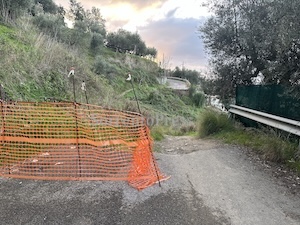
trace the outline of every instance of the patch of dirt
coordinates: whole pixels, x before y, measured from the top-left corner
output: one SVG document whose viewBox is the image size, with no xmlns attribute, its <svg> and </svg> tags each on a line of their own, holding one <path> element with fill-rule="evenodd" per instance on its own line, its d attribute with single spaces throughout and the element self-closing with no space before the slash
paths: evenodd
<svg viewBox="0 0 300 225">
<path fill-rule="evenodd" d="M 194 137 L 188 136 L 166 136 L 164 140 L 157 142 L 155 142 L 154 147 L 157 151 L 166 154 L 188 154 L 195 151 L 201 151 L 213 149 L 220 147 L 222 145 L 221 142 L 215 140 L 207 139 L 202 139 L 200 140 Z"/>
</svg>

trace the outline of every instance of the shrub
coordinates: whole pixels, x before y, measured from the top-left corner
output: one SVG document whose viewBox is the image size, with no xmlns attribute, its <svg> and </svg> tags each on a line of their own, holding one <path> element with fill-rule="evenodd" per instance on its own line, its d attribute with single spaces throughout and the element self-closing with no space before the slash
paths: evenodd
<svg viewBox="0 0 300 225">
<path fill-rule="evenodd" d="M 61 28 L 65 26 L 63 18 L 60 17 L 55 15 L 49 14 L 40 14 L 40 15 L 33 17 L 33 24 L 37 26 L 40 30 L 52 36 L 52 37 L 56 37 L 60 35 Z"/>
<path fill-rule="evenodd" d="M 151 130 L 151 137 L 156 141 L 160 141 L 164 139 L 164 128 L 162 126 L 156 125 L 157 126 L 153 126 Z"/>
<path fill-rule="evenodd" d="M 179 129 L 181 134 L 183 135 L 191 133 L 196 131 L 196 127 L 194 123 L 188 123 L 190 124 L 183 125 L 179 128 L 181 129 Z"/>
<path fill-rule="evenodd" d="M 100 48 L 103 46 L 104 40 L 103 36 L 102 35 L 97 33 L 93 33 L 91 41 L 90 47 L 93 53 L 95 53 L 99 52 Z"/>
<path fill-rule="evenodd" d="M 188 95 L 192 102 L 196 107 L 202 107 L 204 105 L 205 101 L 205 97 L 204 93 L 198 92 L 197 93 L 197 89 L 195 85 L 193 85 L 189 88 L 189 92 Z"/>
<path fill-rule="evenodd" d="M 234 129 L 234 126 L 232 122 L 228 117 L 226 114 L 211 110 L 206 109 L 202 114 L 199 120 L 199 122 L 198 133 L 199 137 L 204 137 L 217 133 L 221 131 L 229 131 Z"/>
<path fill-rule="evenodd" d="M 101 56 L 97 56 L 94 63 L 94 67 L 93 69 L 95 73 L 99 75 L 105 73 L 106 67 L 106 62 Z"/>
<path fill-rule="evenodd" d="M 200 107 L 202 107 L 204 105 L 205 101 L 205 95 L 201 93 L 198 93 L 194 94 L 192 98 L 193 102 L 195 105 L 195 106 Z"/>
</svg>

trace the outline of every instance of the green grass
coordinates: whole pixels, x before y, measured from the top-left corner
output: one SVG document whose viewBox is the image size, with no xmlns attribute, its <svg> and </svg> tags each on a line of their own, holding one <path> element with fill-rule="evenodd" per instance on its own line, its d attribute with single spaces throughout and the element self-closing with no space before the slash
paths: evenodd
<svg viewBox="0 0 300 225">
<path fill-rule="evenodd" d="M 206 137 L 211 136 L 222 140 L 226 143 L 243 146 L 247 147 L 254 150 L 258 154 L 265 160 L 271 161 L 279 163 L 283 163 L 296 170 L 300 173 L 300 156 L 298 146 L 298 144 L 292 141 L 283 135 L 277 133 L 270 129 L 262 129 L 246 128 L 239 124 L 235 124 L 228 116 L 211 110 L 205 110 L 201 115 L 199 119 L 199 123 L 198 134 L 199 137 Z"/>
<path fill-rule="evenodd" d="M 165 137 L 165 135 L 178 136 L 186 135 L 191 136 L 196 136 L 196 127 L 194 123 L 193 122 L 189 122 L 191 123 L 183 124 L 179 125 L 181 126 L 175 127 L 171 125 L 156 125 L 152 127 L 151 128 L 151 137 L 156 141 L 160 141 L 164 139 Z"/>
<path fill-rule="evenodd" d="M 222 131 L 229 131 L 234 130 L 234 127 L 232 122 L 228 119 L 228 115 L 225 114 L 220 112 L 215 111 L 211 109 L 205 109 L 201 114 L 198 121 L 198 133 L 199 137 L 204 137 L 218 133 Z"/>
<path fill-rule="evenodd" d="M 152 126 L 151 133 L 150 131 L 151 137 L 154 139 L 152 140 L 159 141 L 160 141 L 164 139 L 165 135 L 165 128 L 162 126 L 154 126 L 153 128 Z"/>
<path fill-rule="evenodd" d="M 282 138 L 269 133 L 264 132 L 260 130 L 256 129 L 247 130 L 241 128 L 234 131 L 228 132 L 221 132 L 215 136 L 223 140 L 227 143 L 240 145 L 248 147 L 254 150 L 259 154 L 263 156 L 267 160 L 277 162 L 287 162 L 288 160 L 292 160 L 296 158 L 297 148 L 297 144 L 289 141 Z"/>
</svg>

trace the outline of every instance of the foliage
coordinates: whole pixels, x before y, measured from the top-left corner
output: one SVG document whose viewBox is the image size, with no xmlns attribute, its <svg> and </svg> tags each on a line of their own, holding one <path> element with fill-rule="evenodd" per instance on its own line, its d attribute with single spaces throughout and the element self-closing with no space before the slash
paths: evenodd
<svg viewBox="0 0 300 225">
<path fill-rule="evenodd" d="M 194 106 L 201 107 L 204 105 L 205 101 L 205 95 L 203 93 L 197 92 L 199 93 L 195 93 L 192 97 L 193 103 L 196 105 Z"/>
<path fill-rule="evenodd" d="M 206 109 L 201 115 L 199 120 L 198 123 L 198 136 L 200 137 L 204 137 L 212 135 L 222 131 L 229 131 L 234 130 L 234 126 L 232 122 L 228 117 L 226 114 L 211 110 L 212 109 Z"/>
<path fill-rule="evenodd" d="M 107 38 L 107 46 L 119 52 L 123 52 L 123 53 L 127 52 L 131 52 L 136 55 L 143 56 L 150 55 L 154 57 L 158 54 L 155 48 L 147 48 L 146 45 L 139 35 L 138 33 L 132 33 L 128 31 L 121 29 L 120 29 L 116 32 L 108 33 Z"/>
<path fill-rule="evenodd" d="M 239 124 L 234 123 L 224 114 L 215 111 L 209 110 L 205 110 L 200 116 L 198 122 L 198 136 L 203 137 L 212 136 L 221 139 L 227 143 L 234 144 L 247 147 L 255 151 L 262 156 L 264 160 L 267 160 L 275 162 L 285 163 L 292 168 L 297 169 L 300 173 L 300 157 L 297 142 L 290 138 L 290 136 L 276 131 L 272 129 L 262 129 L 246 128 Z"/>
<path fill-rule="evenodd" d="M 170 126 L 171 125 L 158 124 L 152 127 L 151 128 L 151 137 L 156 141 L 160 141 L 164 139 L 166 135 L 179 136 L 185 135 L 189 135 L 193 136 L 195 135 L 196 127 L 194 123 L 188 123 L 186 124 L 182 124 L 182 125 L 178 127 Z"/>
<path fill-rule="evenodd" d="M 48 36 L 38 33 L 34 26 L 17 28 L 13 29 L 0 25 L 0 53 L 7 57 L 0 57 L 0 62 L 2 66 L 0 69 L 0 83 L 3 84 L 8 96 L 13 100 L 42 101 L 46 98 L 52 98 L 64 100 L 71 100 L 73 95 L 70 81 L 67 77 L 68 71 L 71 66 L 76 65 L 76 72 L 77 74 L 75 82 L 78 83 L 84 80 L 89 88 L 89 97 L 91 103 L 97 103 L 100 96 L 106 98 L 104 93 L 110 93 L 112 88 L 106 85 L 104 80 L 100 77 L 95 78 L 93 74 L 89 69 L 89 65 L 86 61 L 86 57 L 82 54 L 78 54 L 76 50 L 65 46 L 57 42 Z M 79 86 L 76 87 L 79 93 L 78 97 L 82 98 Z"/>
<path fill-rule="evenodd" d="M 297 166 L 300 165 L 297 143 L 295 143 L 286 137 L 279 134 L 274 133 L 273 130 L 253 129 L 246 129 L 240 125 L 237 129 L 229 132 L 223 132 L 219 133 L 216 137 L 221 139 L 230 144 L 236 144 L 248 147 L 252 149 L 262 156 L 266 160 L 283 163 L 287 164 L 293 168 L 297 169 Z M 300 172 L 300 168 L 298 168 L 299 173 Z"/>
<path fill-rule="evenodd" d="M 182 98 L 169 89 L 158 84 L 156 77 L 160 69 L 157 64 L 146 57 L 139 57 L 143 54 L 157 55 L 156 48 L 147 48 L 145 44 L 137 34 L 128 33 L 131 41 L 135 44 L 134 50 L 140 55 L 128 54 L 121 54 L 103 46 L 103 41 L 105 37 L 105 24 L 97 10 L 93 12 L 86 10 L 77 2 L 73 0 L 74 8 L 66 16 L 74 19 L 74 28 L 68 28 L 64 22 L 64 14 L 59 11 L 55 13 L 43 9 L 42 4 L 46 4 L 46 0 L 38 3 L 31 11 L 32 15 L 28 14 L 20 19 L 15 20 L 11 28 L 0 24 L 0 53 L 6 56 L 0 58 L 0 83 L 3 84 L 9 98 L 20 101 L 44 101 L 48 99 L 54 99 L 64 101 L 73 101 L 73 77 L 67 76 L 71 67 L 75 67 L 75 84 L 76 102 L 86 102 L 84 93 L 80 91 L 80 84 L 84 80 L 86 84 L 89 103 L 126 110 L 137 111 L 137 106 L 130 82 L 126 81 L 127 73 L 131 72 L 134 87 L 144 116 L 158 114 L 176 120 L 177 127 L 171 127 L 175 134 L 193 131 L 194 126 L 189 124 L 196 119 L 198 108 L 185 104 Z"/>
<path fill-rule="evenodd" d="M 98 33 L 93 33 L 92 36 L 92 38 L 90 46 L 91 51 L 95 53 L 99 53 L 101 48 L 103 47 L 104 39 L 102 35 Z"/>
<path fill-rule="evenodd" d="M 193 104 L 197 107 L 202 107 L 204 105 L 205 101 L 205 97 L 204 93 L 200 92 L 197 91 L 196 85 L 191 85 L 189 89 L 189 96 L 188 96 L 192 103 Z"/>
<path fill-rule="evenodd" d="M 41 4 L 43 8 L 43 10 L 45 13 L 56 14 L 58 13 L 60 9 L 53 1 L 54 0 L 34 0 L 35 4 Z"/>
<path fill-rule="evenodd" d="M 84 8 L 82 12 L 80 12 L 80 16 L 76 15 L 74 15 L 75 18 L 74 23 L 74 27 L 81 30 L 82 32 L 87 33 L 85 32 L 101 34 L 104 38 L 106 34 L 105 24 L 105 20 L 102 17 L 100 13 L 100 9 L 93 7 L 92 10 L 84 10 Z M 76 19 L 78 17 L 81 19 Z"/>
<path fill-rule="evenodd" d="M 69 18 L 70 19 L 74 21 L 83 21 L 85 16 L 85 12 L 84 8 L 80 3 L 75 0 L 71 0 L 69 1 L 70 3 L 70 9 L 68 14 Z"/>
<path fill-rule="evenodd" d="M 53 37 L 57 37 L 61 39 L 61 33 L 65 25 L 64 20 L 63 18 L 52 14 L 39 14 L 32 18 L 33 24 L 34 24 L 42 31 Z"/>
<path fill-rule="evenodd" d="M 156 141 L 160 141 L 164 139 L 164 127 L 162 126 L 157 125 L 151 128 L 151 137 Z"/>
<path fill-rule="evenodd" d="M 94 53 L 97 53 L 103 45 L 103 43 L 106 33 L 105 25 L 105 21 L 102 17 L 100 13 L 100 9 L 94 7 L 90 10 L 85 10 L 81 4 L 75 0 L 70 0 L 70 10 L 66 13 L 64 9 L 60 7 L 56 6 L 56 15 L 47 13 L 51 9 L 43 11 L 46 13 L 35 13 L 35 17 L 33 19 L 34 23 L 44 32 L 46 32 L 55 38 L 69 45 L 79 47 L 81 48 L 81 50 L 90 48 Z M 66 17 L 73 22 L 73 29 L 68 28 L 64 22 L 65 15 Z M 46 2 L 48 3 L 52 0 L 44 0 L 42 1 L 36 0 L 42 4 Z"/>
<path fill-rule="evenodd" d="M 14 20 L 16 19 L 24 13 L 28 13 L 28 12 L 31 8 L 33 5 L 33 0 L 2 0 L 1 4 L 0 5 L 0 21 L 7 22 L 10 20 Z"/>
<path fill-rule="evenodd" d="M 194 85 L 199 84 L 200 80 L 200 73 L 198 71 L 186 69 L 184 68 L 180 69 L 179 67 L 175 67 L 175 70 L 171 72 L 171 76 L 177 77 L 181 78 L 186 79 Z"/>
<path fill-rule="evenodd" d="M 153 88 L 148 91 L 144 88 L 145 94 L 145 98 L 140 99 L 145 103 L 150 105 L 154 108 L 160 111 L 166 112 L 170 114 L 175 114 L 183 116 L 192 120 L 195 118 L 195 115 L 191 112 L 187 108 L 185 103 L 172 92 L 173 91 L 166 88 L 163 87 L 159 88 Z M 140 92 L 137 93 L 144 95 Z"/>
<path fill-rule="evenodd" d="M 154 58 L 156 58 L 157 54 L 157 50 L 153 47 L 149 47 L 148 49 L 147 47 L 145 54 L 146 56 L 149 55 L 153 57 Z"/>
<path fill-rule="evenodd" d="M 295 0 L 275 0 L 267 1 L 253 0 L 255 1 L 241 0 L 219 1 L 213 0 L 211 3 L 211 9 L 214 14 L 200 29 L 203 38 L 206 46 L 212 56 L 211 62 L 214 68 L 214 71 L 218 78 L 216 82 L 218 89 L 218 93 L 222 99 L 233 97 L 236 85 L 244 84 L 245 85 L 257 83 L 257 78 L 262 79 L 264 84 L 283 84 L 291 86 L 298 94 L 297 87 L 299 86 L 300 70 L 299 62 L 300 56 L 300 44 L 299 40 L 300 32 L 299 28 L 300 14 L 300 5 Z"/>
<path fill-rule="evenodd" d="M 214 79 L 209 79 L 201 77 L 200 76 L 200 81 L 201 87 L 204 93 L 208 95 L 217 95 L 219 88 L 216 83 L 218 82 Z"/>
</svg>

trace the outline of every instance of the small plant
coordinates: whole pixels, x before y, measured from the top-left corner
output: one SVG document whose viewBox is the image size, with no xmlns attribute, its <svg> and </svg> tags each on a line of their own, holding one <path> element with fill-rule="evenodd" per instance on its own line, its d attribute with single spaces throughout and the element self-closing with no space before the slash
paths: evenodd
<svg viewBox="0 0 300 225">
<path fill-rule="evenodd" d="M 196 127 L 194 123 L 189 123 L 191 124 L 183 125 L 180 127 L 180 132 L 182 135 L 186 134 L 190 134 L 196 131 Z"/>
<path fill-rule="evenodd" d="M 200 93 L 195 93 L 192 98 L 193 102 L 195 105 L 195 106 L 200 107 L 202 107 L 203 106 L 205 102 L 205 98 L 204 94 Z"/>
<path fill-rule="evenodd" d="M 234 125 L 232 121 L 230 120 L 226 114 L 217 112 L 212 110 L 206 109 L 201 115 L 198 126 L 198 136 L 201 137 L 205 137 L 210 135 L 215 134 L 221 131 L 230 131 L 234 129 Z"/>
<path fill-rule="evenodd" d="M 189 95 L 188 95 L 192 102 L 196 107 L 203 107 L 203 106 L 205 103 L 205 97 L 204 93 L 200 92 L 197 92 L 196 87 L 197 86 L 192 85 L 189 89 Z"/>
<path fill-rule="evenodd" d="M 94 68 L 93 68 L 95 73 L 99 75 L 103 73 L 105 73 L 106 68 L 107 68 L 106 64 L 107 64 L 105 60 L 100 56 L 97 56 L 94 63 Z"/>
<path fill-rule="evenodd" d="M 164 139 L 164 128 L 163 126 L 155 125 L 157 126 L 153 126 L 151 129 L 151 137 L 156 141 L 160 141 Z"/>
</svg>

